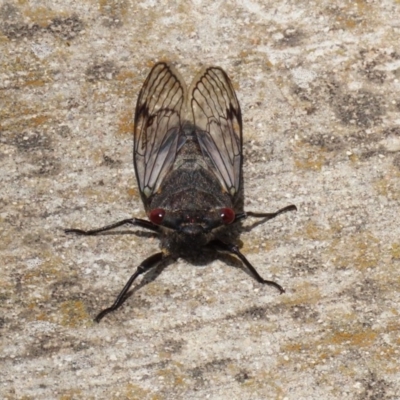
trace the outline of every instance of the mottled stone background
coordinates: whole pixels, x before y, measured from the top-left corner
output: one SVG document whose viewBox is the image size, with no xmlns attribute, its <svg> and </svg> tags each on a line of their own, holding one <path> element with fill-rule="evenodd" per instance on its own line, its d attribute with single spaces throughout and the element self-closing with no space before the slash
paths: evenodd
<svg viewBox="0 0 400 400">
<path fill-rule="evenodd" d="M 1 327 L 0 398 L 10 399 L 400 399 L 399 327 L 400 235 L 398 216 L 400 209 L 400 1 L 195 1 L 191 2 L 110 0 L 58 1 L 13 0 L 0 5 L 0 131 Z M 227 70 L 235 85 L 244 115 L 246 209 L 269 212 L 292 203 L 298 205 L 298 212 L 285 215 L 241 234 L 242 250 L 263 276 L 280 282 L 288 292 L 280 296 L 274 288 L 261 286 L 236 263 L 219 260 L 179 261 L 140 279 L 122 308 L 96 325 L 91 321 L 99 310 L 110 305 L 138 263 L 158 249 L 158 240 L 148 233 L 89 237 L 65 236 L 63 227 L 95 228 L 131 216 L 144 217 L 132 166 L 132 117 L 138 91 L 151 66 L 158 60 L 172 61 L 189 82 L 202 65 L 218 65 Z"/>
</svg>

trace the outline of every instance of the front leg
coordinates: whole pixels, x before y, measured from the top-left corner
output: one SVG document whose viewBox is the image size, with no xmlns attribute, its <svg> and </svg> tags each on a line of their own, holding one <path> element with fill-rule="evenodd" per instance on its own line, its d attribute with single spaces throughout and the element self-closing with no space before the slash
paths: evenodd
<svg viewBox="0 0 400 400">
<path fill-rule="evenodd" d="M 236 215 L 235 218 L 234 222 L 244 219 L 250 216 L 252 217 L 259 218 L 263 218 L 266 220 L 262 222 L 264 222 L 274 218 L 281 214 L 291 211 L 297 211 L 297 207 L 294 205 L 289 205 L 273 213 L 265 213 L 245 212 Z"/>
<path fill-rule="evenodd" d="M 65 229 L 64 232 L 67 233 L 73 233 L 81 235 L 96 235 L 96 234 L 111 230 L 118 227 L 129 224 L 132 225 L 137 226 L 157 232 L 159 231 L 159 227 L 148 221 L 142 219 L 134 218 L 129 219 L 125 219 L 121 221 L 99 228 L 90 230 L 72 229 Z"/>
<path fill-rule="evenodd" d="M 285 290 L 277 283 L 273 281 L 263 279 L 256 270 L 247 259 L 240 251 L 236 245 L 230 244 L 225 243 L 218 239 L 210 242 L 209 246 L 214 248 L 218 251 L 226 252 L 230 254 L 233 254 L 238 257 L 249 270 L 258 282 L 263 284 L 267 284 L 273 286 L 279 290 L 281 295 Z"/>
</svg>

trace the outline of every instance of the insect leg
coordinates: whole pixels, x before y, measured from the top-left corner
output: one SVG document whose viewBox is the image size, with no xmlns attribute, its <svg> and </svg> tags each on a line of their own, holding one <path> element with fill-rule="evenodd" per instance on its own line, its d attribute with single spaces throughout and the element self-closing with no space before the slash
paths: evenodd
<svg viewBox="0 0 400 400">
<path fill-rule="evenodd" d="M 248 217 L 265 218 L 266 221 L 274 218 L 281 214 L 291 211 L 297 211 L 297 207 L 294 205 L 289 205 L 273 213 L 261 213 L 247 212 L 241 213 L 236 215 L 234 222 L 244 219 Z"/>
<path fill-rule="evenodd" d="M 73 233 L 81 235 L 95 235 L 102 232 L 108 231 L 121 226 L 128 224 L 148 229 L 157 232 L 159 229 L 159 227 L 146 220 L 135 218 L 125 219 L 121 221 L 99 228 L 90 230 L 72 229 L 65 229 L 64 232 L 67 233 Z"/>
<path fill-rule="evenodd" d="M 113 311 L 117 309 L 123 302 L 126 294 L 130 288 L 135 279 L 140 275 L 146 272 L 150 269 L 154 267 L 161 261 L 166 258 L 163 252 L 159 252 L 151 256 L 146 259 L 138 266 L 136 271 L 130 278 L 121 291 L 114 302 L 112 306 L 103 310 L 95 317 L 94 322 L 95 320 L 98 324 L 104 316 Z"/>
<path fill-rule="evenodd" d="M 257 281 L 263 284 L 267 284 L 275 287 L 279 290 L 281 294 L 286 291 L 277 283 L 273 281 L 263 279 L 256 270 L 247 259 L 240 251 L 236 245 L 230 244 L 225 243 L 219 240 L 214 240 L 208 244 L 216 249 L 216 250 L 226 252 L 233 254 L 239 258 L 253 275 Z"/>
</svg>

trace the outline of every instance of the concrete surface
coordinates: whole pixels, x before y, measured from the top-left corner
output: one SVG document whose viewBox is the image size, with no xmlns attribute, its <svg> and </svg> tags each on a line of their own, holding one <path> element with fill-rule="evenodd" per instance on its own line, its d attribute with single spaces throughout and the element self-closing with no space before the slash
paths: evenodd
<svg viewBox="0 0 400 400">
<path fill-rule="evenodd" d="M 192 2 L 107 0 L 37 2 L 30 0 L 3 2 L 0 7 L 0 127 L 1 331 L 0 398 L 9 399 L 400 399 L 399 331 L 400 235 L 398 216 L 400 209 L 400 5 L 399 1 L 297 1 L 196 1 Z M 140 280 L 122 308 L 96 325 L 91 318 L 112 302 L 138 263 L 158 249 L 158 239 L 146 233 L 89 237 L 65 236 L 63 227 L 95 228 L 131 216 L 144 217 L 132 166 L 132 116 L 138 92 L 151 66 L 158 60 L 172 61 L 189 82 L 202 65 L 220 65 L 233 79 L 244 114 L 246 210 L 271 211 L 292 203 L 299 209 L 241 234 L 242 250 L 265 278 L 276 280 L 287 289 L 281 297 L 273 288 L 261 286 L 236 263 L 219 260 L 179 261 Z"/>
</svg>

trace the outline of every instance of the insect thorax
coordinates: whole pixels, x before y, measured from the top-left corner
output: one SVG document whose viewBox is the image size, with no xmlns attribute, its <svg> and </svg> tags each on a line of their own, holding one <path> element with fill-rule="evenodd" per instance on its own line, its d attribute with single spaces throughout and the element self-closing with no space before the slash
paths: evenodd
<svg viewBox="0 0 400 400">
<path fill-rule="evenodd" d="M 208 211 L 216 208 L 227 207 L 232 207 L 232 199 L 230 195 L 222 190 L 220 183 L 213 173 L 207 167 L 203 159 L 198 157 L 185 159 L 177 159 L 176 166 L 165 178 L 158 192 L 151 198 L 149 203 L 150 209 L 161 208 L 171 211 L 184 210 Z"/>
</svg>

